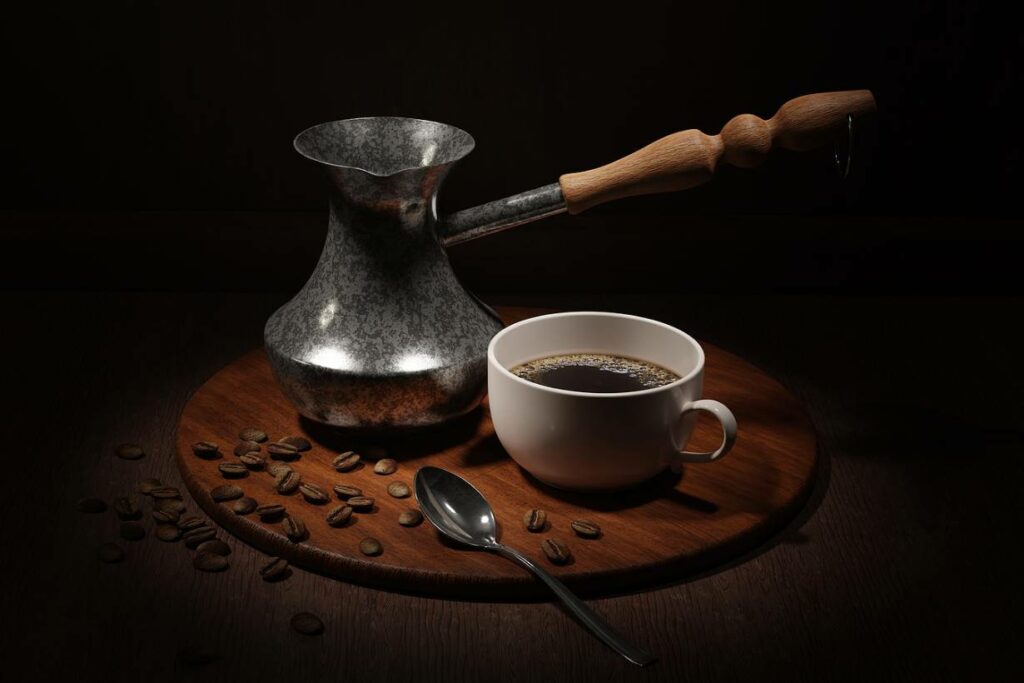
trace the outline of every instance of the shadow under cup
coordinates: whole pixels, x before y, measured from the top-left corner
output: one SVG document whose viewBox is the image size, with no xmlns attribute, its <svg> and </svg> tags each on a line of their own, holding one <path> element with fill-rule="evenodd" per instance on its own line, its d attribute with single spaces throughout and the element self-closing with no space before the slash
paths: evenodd
<svg viewBox="0 0 1024 683">
<path fill-rule="evenodd" d="M 692 337 L 669 325 L 641 317 L 601 312 L 576 312 L 547 315 L 524 320 L 497 333 L 488 348 L 488 389 L 491 414 L 497 436 L 514 461 L 542 481 L 560 488 L 579 490 L 617 489 L 643 482 L 670 465 L 688 459 L 681 452 L 696 422 L 696 409 L 710 410 L 701 399 L 705 353 Z M 539 385 L 511 374 L 510 368 L 544 357 L 569 353 L 598 353 L 620 355 L 654 363 L 675 372 L 681 379 L 659 387 L 623 393 L 591 393 L 565 390 Z M 708 461 L 729 450 L 724 442 L 721 454 L 699 454 Z"/>
</svg>

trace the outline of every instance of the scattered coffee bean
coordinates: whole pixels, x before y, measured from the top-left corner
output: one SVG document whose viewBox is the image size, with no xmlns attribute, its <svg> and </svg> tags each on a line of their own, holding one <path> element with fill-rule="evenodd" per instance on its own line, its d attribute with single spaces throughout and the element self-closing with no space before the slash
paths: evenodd
<svg viewBox="0 0 1024 683">
<path fill-rule="evenodd" d="M 381 475 L 389 475 L 394 473 L 398 468 L 398 463 L 393 459 L 385 458 L 377 461 L 374 467 L 374 473 Z"/>
<path fill-rule="evenodd" d="M 231 547 L 223 541 L 218 539 L 213 539 L 200 544 L 196 547 L 197 552 L 207 552 L 223 556 L 231 555 Z"/>
<path fill-rule="evenodd" d="M 311 450 L 312 446 L 308 440 L 299 436 L 290 436 L 279 440 L 279 444 L 285 444 L 294 447 L 298 452 L 303 452 Z"/>
<path fill-rule="evenodd" d="M 250 469 L 256 470 L 260 469 L 264 466 L 265 462 L 264 458 L 258 454 L 254 453 L 249 453 L 239 456 L 239 462 L 246 467 Z"/>
<path fill-rule="evenodd" d="M 285 507 L 278 504 L 264 504 L 257 507 L 255 511 L 262 521 L 266 521 L 273 520 L 282 516 L 285 511 Z"/>
<path fill-rule="evenodd" d="M 539 509 L 531 509 L 524 515 L 523 520 L 524 525 L 530 532 L 539 532 L 544 529 L 546 522 L 546 511 Z"/>
<path fill-rule="evenodd" d="M 365 511 L 372 509 L 375 499 L 371 497 L 361 496 L 356 496 L 348 499 L 347 503 L 356 510 Z"/>
<path fill-rule="evenodd" d="M 284 577 L 288 571 L 289 566 L 286 559 L 275 557 L 267 564 L 260 568 L 259 572 L 262 578 L 266 581 L 274 581 Z"/>
<path fill-rule="evenodd" d="M 233 450 L 234 454 L 240 457 L 249 453 L 258 453 L 261 449 L 260 445 L 254 441 L 242 441 L 235 446 Z"/>
<path fill-rule="evenodd" d="M 392 482 L 387 488 L 388 494 L 396 498 L 407 498 L 410 494 L 410 490 L 407 484 L 400 482 Z"/>
<path fill-rule="evenodd" d="M 157 524 L 155 528 L 155 534 L 158 539 L 165 542 L 172 542 L 176 541 L 181 537 L 182 531 L 175 524 Z"/>
<path fill-rule="evenodd" d="M 137 519 L 142 516 L 142 512 L 136 504 L 134 500 L 127 496 L 121 496 L 123 497 L 114 499 L 114 510 L 120 519 Z"/>
<path fill-rule="evenodd" d="M 327 523 L 333 527 L 339 527 L 344 525 L 351 517 L 354 509 L 348 505 L 341 505 L 334 508 L 327 514 L 326 519 Z"/>
<path fill-rule="evenodd" d="M 208 459 L 213 459 L 219 456 L 219 447 L 217 443 L 206 441 L 201 441 L 192 445 L 192 449 L 195 455 L 201 458 Z"/>
<path fill-rule="evenodd" d="M 569 549 L 565 542 L 559 539 L 551 538 L 547 538 L 542 541 L 541 546 L 544 553 L 553 564 L 560 565 L 564 565 L 569 561 L 571 554 Z"/>
<path fill-rule="evenodd" d="M 190 549 L 194 549 L 202 543 L 216 538 L 216 530 L 207 526 L 203 526 L 191 530 L 184 533 L 182 538 L 186 546 Z"/>
<path fill-rule="evenodd" d="M 287 495 L 292 493 L 298 489 L 301 482 L 301 475 L 295 471 L 290 469 L 276 476 L 276 489 L 279 493 Z"/>
<path fill-rule="evenodd" d="M 330 497 L 321 489 L 317 486 L 311 483 L 306 482 L 300 484 L 298 489 L 307 502 L 314 504 L 323 504 L 329 501 Z"/>
<path fill-rule="evenodd" d="M 279 462 L 275 462 L 267 467 L 267 472 L 275 478 L 279 476 L 283 473 L 292 469 L 289 465 Z"/>
<path fill-rule="evenodd" d="M 122 549 L 117 544 L 111 543 L 103 543 L 98 550 L 98 559 L 103 562 L 108 563 L 118 563 L 124 560 L 125 555 Z"/>
<path fill-rule="evenodd" d="M 154 501 L 153 509 L 156 510 L 173 513 L 180 515 L 186 511 L 186 507 L 183 501 L 179 499 L 158 499 Z"/>
<path fill-rule="evenodd" d="M 154 498 L 159 499 L 179 499 L 182 497 L 179 489 L 169 486 L 162 486 L 151 489 L 149 495 Z"/>
<path fill-rule="evenodd" d="M 244 464 L 238 463 L 223 463 L 218 465 L 218 469 L 224 478 L 240 478 L 248 475 L 248 469 Z"/>
<path fill-rule="evenodd" d="M 151 495 L 152 490 L 163 486 L 162 482 L 158 479 L 154 478 L 147 478 L 142 481 L 139 486 L 139 492 L 145 495 Z"/>
<path fill-rule="evenodd" d="M 127 460 L 136 460 L 144 457 L 145 453 L 141 446 L 134 444 L 121 444 L 116 449 L 115 453 L 119 458 Z"/>
<path fill-rule="evenodd" d="M 181 515 L 177 512 L 160 510 L 153 510 L 152 515 L 153 519 L 158 523 L 163 524 L 176 524 Z"/>
<path fill-rule="evenodd" d="M 333 466 L 337 471 L 342 472 L 349 471 L 353 469 L 359 464 L 361 459 L 360 455 L 352 451 L 346 451 L 335 457 L 332 463 Z"/>
<path fill-rule="evenodd" d="M 238 436 L 240 440 L 261 443 L 267 441 L 268 437 L 264 431 L 251 427 L 241 430 Z"/>
<path fill-rule="evenodd" d="M 368 537 L 362 540 L 359 545 L 360 550 L 364 555 L 371 556 L 376 556 L 381 554 L 383 548 L 380 542 L 376 538 Z"/>
<path fill-rule="evenodd" d="M 120 535 L 123 539 L 131 541 L 138 541 L 145 537 L 145 529 L 139 522 L 131 521 L 121 522 L 120 529 Z"/>
<path fill-rule="evenodd" d="M 601 528 L 596 524 L 587 520 L 573 520 L 570 525 L 574 532 L 578 535 L 585 538 L 592 539 L 599 537 L 601 534 Z"/>
<path fill-rule="evenodd" d="M 95 498 L 82 498 L 77 503 L 77 508 L 80 512 L 94 514 L 105 512 L 107 509 L 107 504 L 102 500 Z"/>
<path fill-rule="evenodd" d="M 257 501 L 250 497 L 243 497 L 235 502 L 233 506 L 233 511 L 238 515 L 248 515 L 257 509 L 258 505 Z"/>
<path fill-rule="evenodd" d="M 226 570 L 229 565 L 227 558 L 216 553 L 199 551 L 193 558 L 193 566 L 198 570 L 206 572 L 218 572 Z"/>
<path fill-rule="evenodd" d="M 283 520 L 283 528 L 288 538 L 294 542 L 299 542 L 308 537 L 308 531 L 305 524 L 300 518 L 286 515 Z"/>
<path fill-rule="evenodd" d="M 423 521 L 423 516 L 419 510 L 408 510 L 402 512 L 399 516 L 398 520 L 400 525 L 408 527 L 415 527 Z"/>
<path fill-rule="evenodd" d="M 220 502 L 224 502 L 241 498 L 244 494 L 241 488 L 235 485 L 226 484 L 211 489 L 210 494 L 214 501 Z"/>
<path fill-rule="evenodd" d="M 296 631 L 304 635 L 320 635 L 324 630 L 324 624 L 319 618 L 312 614 L 307 612 L 303 612 L 295 615 L 291 618 L 291 627 Z"/>
<path fill-rule="evenodd" d="M 205 521 L 203 519 L 196 516 L 189 516 L 181 519 L 176 526 L 183 531 L 188 531 L 207 526 Z"/>
<path fill-rule="evenodd" d="M 333 487 L 333 491 L 341 498 L 350 498 L 354 496 L 361 496 L 363 492 L 360 488 L 342 484 L 338 484 Z"/>
<path fill-rule="evenodd" d="M 267 451 L 273 459 L 291 461 L 299 458 L 299 452 L 294 446 L 282 443 L 272 443 L 267 446 Z"/>
</svg>

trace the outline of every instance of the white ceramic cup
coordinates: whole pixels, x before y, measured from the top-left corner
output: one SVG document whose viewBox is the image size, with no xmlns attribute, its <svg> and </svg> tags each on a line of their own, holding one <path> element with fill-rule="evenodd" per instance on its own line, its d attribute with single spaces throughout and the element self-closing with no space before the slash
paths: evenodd
<svg viewBox="0 0 1024 683">
<path fill-rule="evenodd" d="M 737 424 L 732 412 L 721 402 L 701 398 L 705 357 L 701 346 L 688 334 L 658 321 L 635 316 L 603 312 L 565 312 L 531 318 L 509 326 L 494 336 L 488 347 L 488 389 L 491 415 L 497 436 L 510 457 L 538 479 L 555 487 L 578 490 L 617 489 L 643 482 L 669 466 L 677 467 L 684 462 L 714 462 L 727 454 L 736 439 Z M 681 379 L 656 388 L 620 393 L 596 393 L 564 390 L 540 385 L 514 375 L 509 369 L 528 361 L 565 353 L 606 353 L 649 361 L 675 372 Z M 708 453 L 683 452 L 700 410 L 713 414 L 721 423 L 724 437 L 719 448 Z"/>
</svg>

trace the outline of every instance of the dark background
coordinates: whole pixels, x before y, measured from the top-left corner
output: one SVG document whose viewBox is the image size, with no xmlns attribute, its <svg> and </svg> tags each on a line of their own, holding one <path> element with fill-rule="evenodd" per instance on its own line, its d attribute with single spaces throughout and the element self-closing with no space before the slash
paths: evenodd
<svg viewBox="0 0 1024 683">
<path fill-rule="evenodd" d="M 321 170 L 292 151 L 291 140 L 300 129 L 328 119 L 398 113 L 462 126 L 476 137 L 478 149 L 453 172 L 442 193 L 441 210 L 454 210 L 554 181 L 562 173 L 598 166 L 675 130 L 696 127 L 714 134 L 730 117 L 747 111 L 768 118 L 786 99 L 812 92 L 868 87 L 876 94 L 880 115 L 857 126 L 852 176 L 840 183 L 828 148 L 802 154 L 779 151 L 754 172 L 722 166 L 714 182 L 684 193 L 627 199 L 572 218 L 564 216 L 451 250 L 465 283 L 484 294 L 529 291 L 777 292 L 1003 292 L 1020 286 L 1010 274 L 1020 254 L 1018 203 L 1022 142 L 1016 103 L 1024 38 L 1015 15 L 982 2 L 738 3 L 633 2 L 626 8 L 490 2 L 462 10 L 439 3 L 123 2 L 79 3 L 58 1 L 15 10 L 3 24 L 4 69 L 2 227 L 10 258 L 0 284 L 17 288 L 297 289 L 320 251 L 326 216 Z M 254 263 L 270 260 L 275 266 L 261 277 L 238 277 Z"/>
</svg>

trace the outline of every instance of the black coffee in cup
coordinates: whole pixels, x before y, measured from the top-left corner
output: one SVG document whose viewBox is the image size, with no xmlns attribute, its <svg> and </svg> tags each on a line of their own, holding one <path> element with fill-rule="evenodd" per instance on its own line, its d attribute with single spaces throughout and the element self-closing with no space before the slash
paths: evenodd
<svg viewBox="0 0 1024 683">
<path fill-rule="evenodd" d="M 643 390 L 665 385 L 681 378 L 676 373 L 648 361 L 610 354 L 590 353 L 571 353 L 554 355 L 527 362 L 510 369 L 513 374 L 540 385 L 560 389 L 596 393 L 617 393 Z"/>
</svg>

